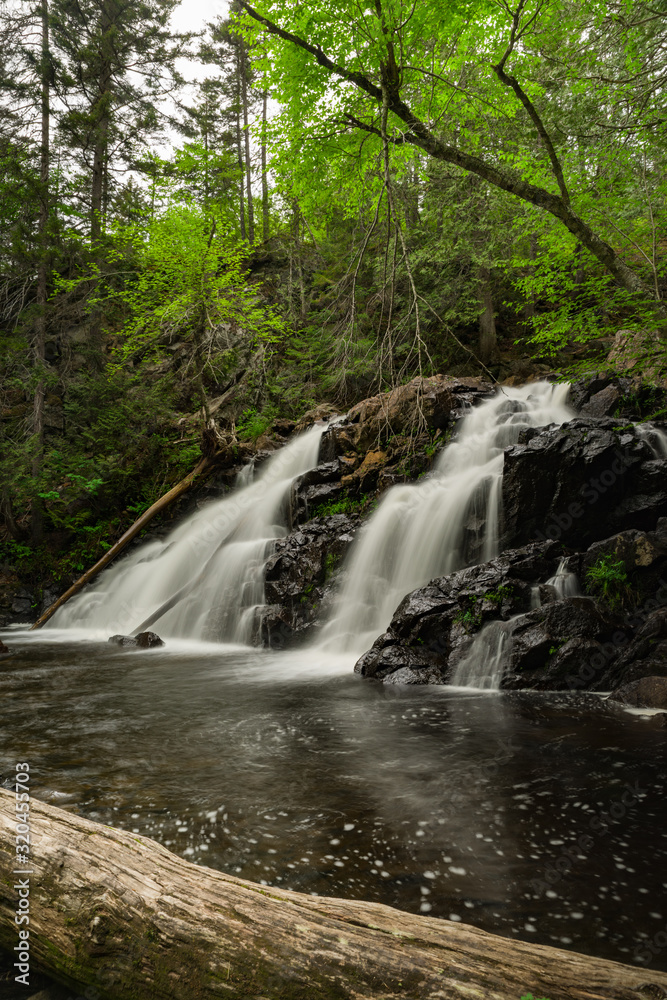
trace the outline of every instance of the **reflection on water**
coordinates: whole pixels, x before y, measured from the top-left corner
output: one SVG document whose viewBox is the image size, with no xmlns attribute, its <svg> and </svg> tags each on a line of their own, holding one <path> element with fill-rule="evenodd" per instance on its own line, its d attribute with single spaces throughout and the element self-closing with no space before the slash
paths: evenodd
<svg viewBox="0 0 667 1000">
<path fill-rule="evenodd" d="M 193 861 L 260 881 L 306 892 L 374 900 L 541 943 L 552 943 L 627 962 L 667 926 L 664 772 L 661 755 L 665 733 L 662 717 L 641 720 L 582 696 L 472 694 L 440 688 L 401 689 L 364 682 L 351 673 L 351 665 L 312 651 L 279 654 L 239 648 L 186 644 L 140 653 L 74 638 L 71 631 L 38 636 L 13 633 L 6 641 L 20 652 L 0 669 L 0 768 L 6 785 L 17 758 L 30 760 L 36 796 L 91 818 L 150 836 Z M 653 967 L 667 968 L 667 955 L 660 954 Z"/>
</svg>

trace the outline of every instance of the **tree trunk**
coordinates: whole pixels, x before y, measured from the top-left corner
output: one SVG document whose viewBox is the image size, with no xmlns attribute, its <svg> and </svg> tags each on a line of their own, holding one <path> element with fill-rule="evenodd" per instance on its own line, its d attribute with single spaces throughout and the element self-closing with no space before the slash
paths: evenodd
<svg viewBox="0 0 667 1000">
<path fill-rule="evenodd" d="M 239 170 L 239 215 L 241 239 L 246 240 L 245 203 L 244 189 L 245 185 L 245 169 L 241 137 L 241 72 L 240 41 L 235 45 L 236 63 L 236 138 L 237 158 Z"/>
<path fill-rule="evenodd" d="M 11 500 L 7 487 L 4 487 L 0 492 L 0 512 L 4 525 L 10 536 L 14 541 L 19 542 L 25 541 L 25 536 L 16 523 Z"/>
<path fill-rule="evenodd" d="M 95 823 L 33 799 L 30 805 L 30 864 L 17 864 L 15 794 L 0 791 L 1 876 L 0 883 L 0 945 L 17 956 L 19 926 L 29 930 L 30 964 L 70 988 L 104 1000 L 186 1000 L 209 997 L 327 1000 L 464 1000 L 475 997 L 491 1000 L 516 1000 L 527 992 L 554 1000 L 643 1000 L 659 992 L 637 992 L 643 984 L 667 988 L 667 975 L 548 947 L 498 937 L 466 925 L 404 913 L 381 904 L 311 896 L 250 882 L 187 862 L 149 839 Z M 29 924 L 15 924 L 20 887 L 29 907 Z"/>
<path fill-rule="evenodd" d="M 40 70 L 41 84 L 41 138 L 40 161 L 40 196 L 38 229 L 39 237 L 39 261 L 37 287 L 37 299 L 38 311 L 35 323 L 35 332 L 33 350 L 37 380 L 33 403 L 33 428 L 34 444 L 32 472 L 36 493 L 32 503 L 31 518 L 31 533 L 33 544 L 38 545 L 43 541 L 43 503 L 37 493 L 41 476 L 44 448 L 44 421 L 45 391 L 44 372 L 48 293 L 49 252 L 48 235 L 50 192 L 49 187 L 50 165 L 50 93 L 49 16 L 48 0 L 42 0 L 41 23 L 42 33 Z"/>
<path fill-rule="evenodd" d="M 91 183 L 91 206 L 90 237 L 97 266 L 101 270 L 103 263 L 103 258 L 99 243 L 103 229 L 111 105 L 112 63 L 112 52 L 108 50 L 112 47 L 111 30 L 112 22 L 109 9 L 109 0 L 102 0 L 101 13 L 100 65 L 97 83 L 98 92 L 91 112 L 95 116 L 94 125 L 95 135 Z M 90 328 L 90 341 L 94 354 L 92 359 L 94 368 L 102 368 L 102 311 L 97 307 L 91 315 Z M 90 294 L 95 294 L 99 283 L 95 280 Z"/>
<path fill-rule="evenodd" d="M 265 89 L 263 93 L 262 114 L 262 133 L 261 156 L 262 182 L 262 212 L 263 234 L 263 242 L 268 243 L 270 232 L 269 205 L 269 196 L 267 162 L 267 149 L 266 142 L 268 93 Z"/>
<path fill-rule="evenodd" d="M 91 187 L 91 220 L 90 229 L 91 241 L 94 245 L 100 238 L 102 229 L 105 177 L 108 146 L 111 78 L 112 78 L 110 58 L 106 54 L 106 46 L 110 44 L 109 37 L 110 22 L 106 1 L 102 7 L 102 33 L 100 58 L 101 62 L 98 83 L 98 93 L 93 111 L 96 117 Z"/>
<path fill-rule="evenodd" d="M 250 147 L 249 122 L 247 67 L 247 51 L 242 38 L 239 43 L 241 58 L 241 89 L 243 114 L 245 149 L 246 195 L 248 214 L 248 238 L 252 244 L 254 241 L 254 212 L 252 190 L 251 152 Z"/>
<path fill-rule="evenodd" d="M 491 280 L 489 268 L 485 266 L 480 266 L 478 272 L 480 292 L 480 300 L 482 307 L 479 323 L 479 359 L 484 364 L 489 364 L 495 360 L 498 352 Z"/>
<path fill-rule="evenodd" d="M 52 606 L 47 609 L 32 627 L 33 630 L 40 628 L 51 618 L 53 614 L 88 583 L 98 575 L 154 517 L 166 508 L 189 488 L 197 477 L 211 467 L 215 460 L 216 455 L 205 455 L 192 472 L 142 514 L 111 548 L 64 593 Z"/>
</svg>

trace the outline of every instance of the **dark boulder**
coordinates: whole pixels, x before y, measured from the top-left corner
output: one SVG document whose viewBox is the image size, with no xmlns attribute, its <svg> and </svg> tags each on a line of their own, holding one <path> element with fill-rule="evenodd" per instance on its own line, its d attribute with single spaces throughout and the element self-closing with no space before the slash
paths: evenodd
<svg viewBox="0 0 667 1000">
<path fill-rule="evenodd" d="M 578 412 L 582 412 L 584 408 L 594 396 L 613 385 L 614 381 L 613 375 L 606 373 L 598 373 L 592 373 L 572 382 L 570 388 L 568 399 L 568 403 Z"/>
<path fill-rule="evenodd" d="M 565 690 L 588 689 L 599 690 L 600 667 L 604 666 L 618 654 L 617 639 L 622 635 L 617 619 L 605 613 L 592 598 L 570 597 L 546 605 L 514 619 L 509 626 L 509 641 L 506 648 L 506 664 L 501 686 L 507 689 Z"/>
<path fill-rule="evenodd" d="M 439 683 L 444 683 L 454 666 L 469 648 L 472 640 L 486 622 L 507 619 L 531 609 L 534 585 L 554 575 L 562 549 L 558 543 L 547 541 L 507 551 L 489 562 L 467 568 L 433 581 L 407 595 L 396 610 L 389 628 L 357 662 L 355 671 L 365 677 L 373 677 L 387 682 L 391 675 L 404 667 L 414 671 L 424 671 L 429 683 L 434 683 L 433 677 L 439 676 Z"/>
<path fill-rule="evenodd" d="M 140 633 L 135 636 L 117 635 L 111 636 L 108 640 L 108 642 L 122 647 L 131 648 L 147 649 L 160 647 L 166 644 L 155 632 L 148 631 Z"/>
<path fill-rule="evenodd" d="M 602 675 L 600 689 L 615 689 L 649 676 L 667 676 L 667 607 L 657 604 L 667 605 L 667 587 L 654 598 L 648 601 L 631 616 L 624 624 L 622 637 L 619 643 L 619 655 Z"/>
<path fill-rule="evenodd" d="M 165 642 L 155 633 L 151 631 L 146 631 L 137 634 L 136 639 L 138 648 L 144 649 L 160 647 L 165 645 Z"/>
<path fill-rule="evenodd" d="M 320 621 L 323 603 L 331 590 L 332 579 L 351 543 L 360 524 L 359 515 L 335 514 L 327 517 L 315 518 L 276 543 L 274 552 L 267 562 L 265 573 L 265 593 L 268 606 L 264 609 L 261 632 L 262 644 L 276 647 L 284 645 L 297 636 L 305 636 Z"/>
<path fill-rule="evenodd" d="M 1 639 L 0 642 L 0 660 L 6 659 L 12 655 L 12 650 L 7 647 Z"/>
<path fill-rule="evenodd" d="M 536 539 L 553 538 L 575 548 L 586 547 L 610 533 L 630 529 L 651 530 L 659 517 L 667 515 L 667 460 L 656 456 L 655 447 L 646 431 L 610 418 L 595 419 L 579 417 L 564 425 L 530 429 L 523 432 L 520 443 L 505 451 L 502 493 L 504 520 L 503 545 L 514 546 Z"/>
<path fill-rule="evenodd" d="M 16 621 L 18 615 L 20 621 L 31 621 L 36 617 L 33 605 L 34 601 L 33 595 L 26 588 L 22 588 L 14 593 L 11 605 L 11 613 L 15 616 L 13 620 Z"/>
<path fill-rule="evenodd" d="M 609 700 L 628 706 L 641 708 L 662 709 L 667 710 L 667 676 L 647 676 L 624 685 L 612 693 Z"/>
<path fill-rule="evenodd" d="M 340 482 L 341 478 L 347 471 L 344 465 L 337 458 L 332 461 L 320 464 L 295 480 L 292 488 L 291 509 L 291 519 L 293 525 L 301 524 L 309 520 L 316 515 L 318 506 L 335 502 L 343 496 L 344 489 Z"/>
<path fill-rule="evenodd" d="M 615 603 L 635 610 L 667 587 L 667 518 L 660 518 L 655 531 L 648 532 L 630 529 L 594 543 L 588 548 L 581 561 L 581 578 L 588 591 L 595 594 L 595 588 L 590 576 L 591 570 L 607 561 L 622 563 L 627 579 L 627 585 L 614 594 Z"/>
<path fill-rule="evenodd" d="M 620 388 L 615 385 L 611 384 L 593 394 L 585 404 L 581 408 L 581 414 L 585 416 L 599 417 L 612 416 L 617 412 L 623 397 Z"/>
<path fill-rule="evenodd" d="M 128 636 L 120 634 L 112 635 L 108 640 L 109 643 L 123 647 L 128 647 L 135 648 L 137 645 L 136 637 L 132 636 Z"/>
</svg>

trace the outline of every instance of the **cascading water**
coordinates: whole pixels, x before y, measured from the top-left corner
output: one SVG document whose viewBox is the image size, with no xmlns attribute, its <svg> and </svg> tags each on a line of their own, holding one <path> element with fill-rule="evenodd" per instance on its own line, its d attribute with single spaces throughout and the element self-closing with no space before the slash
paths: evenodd
<svg viewBox="0 0 667 1000">
<path fill-rule="evenodd" d="M 50 628 L 73 627 L 127 633 L 155 624 L 162 635 L 243 643 L 252 642 L 257 625 L 259 611 L 264 604 L 264 566 L 275 540 L 287 533 L 289 499 L 293 480 L 317 465 L 320 441 L 325 426 L 317 426 L 300 435 L 271 457 L 254 482 L 249 468 L 243 471 L 235 493 L 208 505 L 173 531 L 165 540 L 149 542 L 100 576 L 92 588 L 71 601 L 53 617 Z"/>
<path fill-rule="evenodd" d="M 569 386 L 535 383 L 520 388 L 506 387 L 465 416 L 456 440 L 447 446 L 439 457 L 434 472 L 420 484 L 394 486 L 383 499 L 377 511 L 362 530 L 347 562 L 345 577 L 330 620 L 323 629 L 318 643 L 325 649 L 362 653 L 387 626 L 403 595 L 437 577 L 479 560 L 487 560 L 497 554 L 503 450 L 518 441 L 522 429 L 566 422 L 575 414 L 565 405 Z"/>
<path fill-rule="evenodd" d="M 569 557 L 563 557 L 559 562 L 556 573 L 546 581 L 546 586 L 552 587 L 558 600 L 570 597 L 578 596 L 580 592 L 579 581 L 577 575 L 569 569 Z M 540 584 L 532 588 L 531 603 L 531 609 L 538 609 L 542 604 L 541 589 L 542 585 Z"/>
<path fill-rule="evenodd" d="M 504 668 L 508 644 L 511 640 L 509 629 L 509 622 L 493 621 L 486 624 L 475 637 L 468 651 L 456 667 L 450 680 L 452 686 L 494 691 L 499 690 Z"/>
</svg>

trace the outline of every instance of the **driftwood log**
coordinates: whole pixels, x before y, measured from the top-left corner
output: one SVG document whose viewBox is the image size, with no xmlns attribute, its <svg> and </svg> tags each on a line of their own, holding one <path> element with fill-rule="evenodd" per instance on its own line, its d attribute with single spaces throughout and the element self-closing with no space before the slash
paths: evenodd
<svg viewBox="0 0 667 1000">
<path fill-rule="evenodd" d="M 409 914 L 378 904 L 312 896 L 256 884 L 187 862 L 147 838 L 97 824 L 32 799 L 30 814 L 30 950 L 32 967 L 89 996 L 119 1000 L 191 1000 L 214 997 L 295 1000 L 341 1000 L 409 998 L 416 1000 L 517 1000 L 526 993 L 557 1000 L 647 1000 L 665 995 L 667 975 L 543 946 L 501 938 L 466 925 Z M 15 874 L 15 795 L 0 790 L 0 946 L 11 951 L 17 943 Z"/>
<path fill-rule="evenodd" d="M 41 628 L 59 608 L 99 574 L 155 516 L 165 509 L 189 489 L 196 479 L 210 469 L 216 460 L 214 455 L 204 455 L 193 471 L 147 509 L 101 558 L 90 568 L 64 593 L 49 607 L 31 627 L 32 630 Z"/>
</svg>

